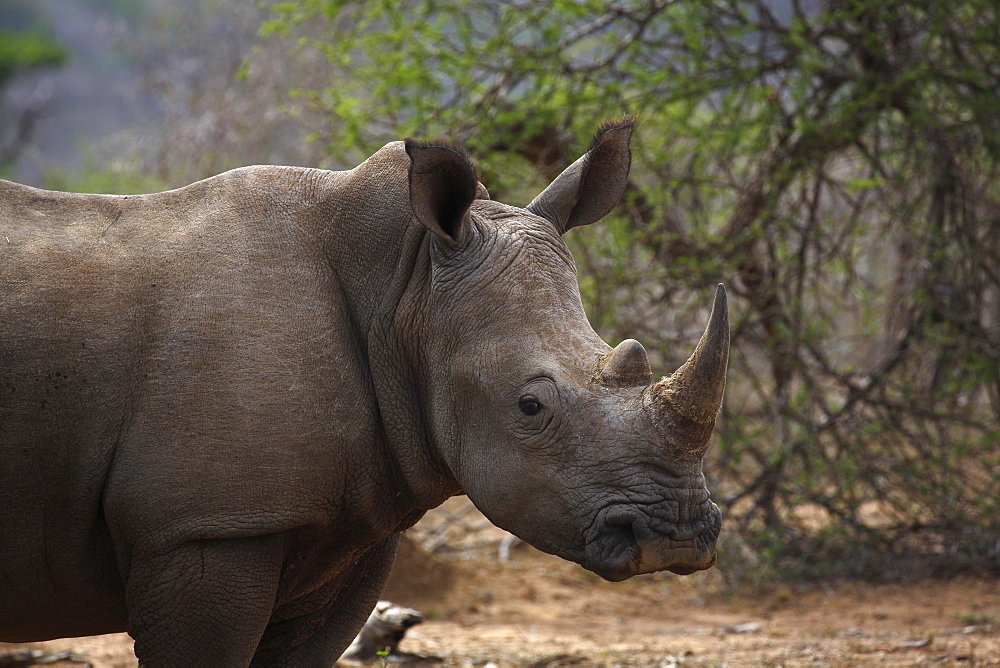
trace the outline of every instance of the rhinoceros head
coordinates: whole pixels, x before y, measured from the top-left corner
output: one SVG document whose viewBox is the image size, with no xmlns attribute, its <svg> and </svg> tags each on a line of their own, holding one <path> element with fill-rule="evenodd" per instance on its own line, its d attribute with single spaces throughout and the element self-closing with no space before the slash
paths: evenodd
<svg viewBox="0 0 1000 668">
<path fill-rule="evenodd" d="M 701 465 L 722 400 L 729 349 L 729 330 L 725 291 L 720 284 L 709 324 L 692 357 L 669 377 L 654 383 L 644 348 L 631 338 L 612 349 L 591 328 L 581 304 L 574 262 L 562 236 L 569 228 L 598 221 L 616 205 L 625 187 L 629 169 L 632 122 L 628 119 L 601 128 L 590 151 L 567 169 L 525 209 L 488 200 L 467 159 L 450 148 L 409 142 L 411 207 L 417 219 L 433 233 L 430 286 L 425 315 L 430 333 L 423 347 L 431 377 L 431 432 L 442 459 L 460 485 L 485 516 L 538 548 L 576 562 L 612 581 L 661 570 L 685 574 L 713 566 L 722 516 L 706 488 Z"/>
</svg>

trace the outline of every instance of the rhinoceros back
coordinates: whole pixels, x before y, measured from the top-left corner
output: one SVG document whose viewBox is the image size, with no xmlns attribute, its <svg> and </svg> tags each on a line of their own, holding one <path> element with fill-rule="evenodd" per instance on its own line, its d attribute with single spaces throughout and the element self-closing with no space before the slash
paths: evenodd
<svg viewBox="0 0 1000 668">
<path fill-rule="evenodd" d="M 125 611 L 108 510 L 110 479 L 149 505 L 131 504 L 135 512 L 184 514 L 179 500 L 198 492 L 233 499 L 233 491 L 192 478 L 190 493 L 155 488 L 167 460 L 204 471 L 206 459 L 224 470 L 229 454 L 209 451 L 214 444 L 287 440 L 311 432 L 316 444 L 336 416 L 310 414 L 298 423 L 281 420 L 300 395 L 361 394 L 336 385 L 355 372 L 352 336 L 330 294 L 336 295 L 321 267 L 322 249 L 308 246 L 323 213 L 300 191 L 326 174 L 318 170 L 260 167 L 239 169 L 169 193 L 132 196 L 82 195 L 45 191 L 0 181 L 0 462 L 0 537 L 0 600 L 28 601 L 24 610 L 0 606 L 0 640 L 37 639 L 29 620 L 55 616 L 80 620 L 64 628 L 44 627 L 54 637 L 123 629 Z M 191 443 L 207 444 L 197 452 L 177 454 Z M 199 522 L 213 521 L 191 503 Z M 253 436 L 264 431 L 276 432 L 264 440 Z M 265 470 L 272 462 L 258 461 L 255 466 Z M 275 517 L 285 511 L 275 502 Z M 240 505 L 254 504 L 243 495 Z"/>
</svg>

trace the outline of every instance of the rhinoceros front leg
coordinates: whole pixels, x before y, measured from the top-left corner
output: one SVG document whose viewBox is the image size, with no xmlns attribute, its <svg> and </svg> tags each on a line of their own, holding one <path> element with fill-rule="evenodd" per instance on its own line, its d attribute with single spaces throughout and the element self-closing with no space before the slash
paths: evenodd
<svg viewBox="0 0 1000 668">
<path fill-rule="evenodd" d="M 137 556 L 134 550 L 129 566 L 126 589 L 129 612 L 129 633 L 135 640 L 135 650 L 141 666 L 245 666 L 250 663 L 272 612 L 280 578 L 284 545 L 276 535 L 248 538 L 189 542 L 150 556 Z"/>
<path fill-rule="evenodd" d="M 373 610 L 390 574 L 399 538 L 398 533 L 378 543 L 367 551 L 351 568 L 326 586 L 313 593 L 300 614 L 269 625 L 252 662 L 254 666 L 284 666 L 293 667 L 332 666 L 356 636 Z"/>
</svg>

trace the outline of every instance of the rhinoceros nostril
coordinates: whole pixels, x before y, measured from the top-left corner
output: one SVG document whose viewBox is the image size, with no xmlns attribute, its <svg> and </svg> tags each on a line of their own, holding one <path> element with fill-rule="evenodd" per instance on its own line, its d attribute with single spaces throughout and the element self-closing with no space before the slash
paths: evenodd
<svg viewBox="0 0 1000 668">
<path fill-rule="evenodd" d="M 616 542 L 635 544 L 637 536 L 634 525 L 636 521 L 633 515 L 623 514 L 612 514 L 607 517 L 605 524 L 607 533 L 614 538 Z"/>
</svg>

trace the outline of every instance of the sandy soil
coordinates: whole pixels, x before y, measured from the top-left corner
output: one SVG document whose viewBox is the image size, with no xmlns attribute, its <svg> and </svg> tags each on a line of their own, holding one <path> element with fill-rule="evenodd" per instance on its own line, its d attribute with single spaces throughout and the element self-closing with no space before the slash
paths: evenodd
<svg viewBox="0 0 1000 668">
<path fill-rule="evenodd" d="M 683 578 L 667 574 L 645 576 L 617 584 L 609 584 L 575 566 L 521 545 L 514 549 L 506 565 L 486 557 L 474 562 L 444 561 L 406 547 L 385 598 L 422 610 L 428 620 L 410 630 L 399 649 L 456 666 L 549 666 L 570 665 L 735 666 L 1000 665 L 1000 582 L 964 579 L 893 584 L 830 583 L 819 585 L 776 585 L 763 591 L 728 591 L 718 573 L 708 572 Z M 131 641 L 125 634 L 89 638 L 67 639 L 34 645 L 52 651 L 71 649 L 87 656 L 96 668 L 135 667 Z M 0 652 L 14 647 L 0 644 Z"/>
</svg>

